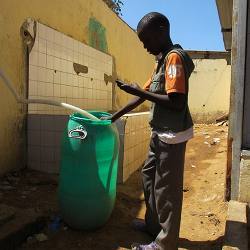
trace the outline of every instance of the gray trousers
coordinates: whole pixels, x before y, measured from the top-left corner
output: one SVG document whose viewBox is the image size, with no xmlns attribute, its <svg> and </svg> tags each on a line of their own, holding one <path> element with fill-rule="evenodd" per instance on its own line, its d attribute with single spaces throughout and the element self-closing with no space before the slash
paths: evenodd
<svg viewBox="0 0 250 250">
<path fill-rule="evenodd" d="M 146 208 L 145 221 L 149 232 L 156 236 L 156 242 L 161 246 L 162 250 L 174 250 L 178 249 L 178 244 L 181 215 L 183 195 L 183 181 L 184 163 L 186 146 L 186 142 L 175 144 L 168 144 L 161 141 L 156 133 L 153 133 L 151 137 L 149 152 L 148 157 L 142 170 L 142 176 Z"/>
</svg>

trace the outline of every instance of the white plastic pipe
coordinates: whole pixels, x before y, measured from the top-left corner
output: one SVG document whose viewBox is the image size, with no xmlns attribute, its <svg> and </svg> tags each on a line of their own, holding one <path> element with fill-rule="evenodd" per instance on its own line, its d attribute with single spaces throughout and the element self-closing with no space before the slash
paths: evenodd
<svg viewBox="0 0 250 250">
<path fill-rule="evenodd" d="M 0 68 L 0 76 L 3 80 L 6 85 L 13 95 L 18 103 L 30 104 L 32 103 L 41 104 L 45 104 L 49 105 L 58 106 L 68 109 L 73 110 L 71 111 L 77 112 L 88 118 L 92 120 L 98 121 L 101 119 L 99 119 L 88 112 L 72 105 L 65 103 L 57 102 L 59 101 L 40 99 L 25 99 L 20 97 L 15 90 L 12 83 L 10 81 L 5 75 L 3 71 Z"/>
</svg>

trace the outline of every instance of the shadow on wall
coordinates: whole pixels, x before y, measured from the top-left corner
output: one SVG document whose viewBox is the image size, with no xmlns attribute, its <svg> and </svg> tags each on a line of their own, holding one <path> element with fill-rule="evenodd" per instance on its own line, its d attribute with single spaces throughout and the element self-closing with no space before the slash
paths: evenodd
<svg viewBox="0 0 250 250">
<path fill-rule="evenodd" d="M 195 112 L 195 113 L 191 111 L 192 117 L 194 122 L 197 123 L 207 124 L 216 123 L 216 120 L 221 117 L 227 114 L 227 112 L 223 111 L 212 112 L 208 112 L 198 113 Z"/>
</svg>

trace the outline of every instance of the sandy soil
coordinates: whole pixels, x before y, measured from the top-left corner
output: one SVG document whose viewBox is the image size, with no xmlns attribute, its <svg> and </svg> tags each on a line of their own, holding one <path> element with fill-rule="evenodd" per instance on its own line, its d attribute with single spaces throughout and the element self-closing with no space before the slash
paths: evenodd
<svg viewBox="0 0 250 250">
<path fill-rule="evenodd" d="M 195 125 L 195 138 L 188 143 L 186 157 L 184 191 L 184 199 L 181 228 L 179 249 L 207 250 L 220 249 L 223 239 L 227 206 L 227 204 L 224 200 L 224 189 L 226 162 L 226 153 L 227 127 L 220 127 L 213 125 Z M 153 238 L 143 233 L 134 231 L 130 224 L 134 217 L 143 218 L 144 216 L 145 208 L 141 186 L 140 171 L 136 171 L 125 184 L 118 186 L 117 199 L 115 208 L 109 221 L 104 227 L 93 232 L 89 232 L 75 231 L 62 224 L 58 230 L 54 232 L 46 228 L 43 232 L 48 239 L 40 242 L 31 235 L 28 239 L 19 249 L 22 250 L 48 250 L 52 249 L 69 250 L 83 249 L 90 250 L 107 250 L 130 249 L 131 242 L 149 242 Z M 51 217 L 58 212 L 56 195 L 57 185 L 57 177 L 29 171 L 24 171 L 7 180 L 16 189 L 0 191 L 0 201 L 5 204 L 14 206 L 20 209 L 27 208 L 33 208 Z"/>
</svg>

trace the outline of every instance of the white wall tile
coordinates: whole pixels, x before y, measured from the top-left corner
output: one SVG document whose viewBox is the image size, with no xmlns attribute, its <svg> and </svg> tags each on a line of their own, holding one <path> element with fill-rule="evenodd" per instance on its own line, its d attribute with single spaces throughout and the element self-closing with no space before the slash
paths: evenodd
<svg viewBox="0 0 250 250">
<path fill-rule="evenodd" d="M 50 69 L 54 69 L 54 60 L 53 56 L 49 55 L 47 55 L 46 62 L 46 67 Z"/>
<path fill-rule="evenodd" d="M 52 42 L 51 41 L 47 41 L 47 50 L 46 51 L 47 55 L 48 55 L 54 56 L 55 54 L 55 50 L 54 52 L 55 48 L 55 44 Z"/>
<path fill-rule="evenodd" d="M 29 67 L 29 79 L 34 80 L 38 80 L 38 67 L 36 66 L 34 66 L 30 64 Z"/>
<path fill-rule="evenodd" d="M 71 75 L 73 72 L 73 65 L 72 61 L 67 61 L 67 68 L 66 72 L 70 73 Z"/>
<path fill-rule="evenodd" d="M 42 53 L 46 54 L 46 40 L 41 38 L 39 38 L 38 43 L 38 50 L 41 54 Z"/>
<path fill-rule="evenodd" d="M 60 84 L 61 82 L 61 72 L 57 71 L 53 71 L 53 77 L 54 83 Z"/>
<path fill-rule="evenodd" d="M 78 76 L 77 75 L 73 75 L 73 81 L 71 85 L 76 86 L 74 87 L 78 87 Z"/>
<path fill-rule="evenodd" d="M 84 54 L 85 50 L 84 52 L 84 44 L 83 43 L 79 43 L 79 53 Z"/>
<path fill-rule="evenodd" d="M 45 82 L 46 80 L 46 68 L 43 68 L 39 67 L 38 70 L 38 81 Z"/>
<path fill-rule="evenodd" d="M 45 69 L 46 65 L 46 54 L 40 53 L 38 55 L 38 66 L 40 67 L 44 67 Z"/>
<path fill-rule="evenodd" d="M 73 75 L 71 74 L 67 74 L 67 85 L 73 86 Z"/>
<path fill-rule="evenodd" d="M 54 90 L 53 94 L 54 92 L 54 97 L 60 97 L 61 95 L 61 86 L 59 84 L 54 84 L 53 86 Z"/>
<path fill-rule="evenodd" d="M 62 98 L 66 97 L 66 91 L 67 93 L 66 85 L 61 85 L 61 97 L 64 97 Z"/>
<path fill-rule="evenodd" d="M 67 93 L 66 91 L 66 97 L 68 98 L 72 98 L 73 96 L 73 91 L 72 86 L 68 86 L 67 84 L 66 89 Z"/>
<path fill-rule="evenodd" d="M 38 52 L 34 50 L 32 50 L 29 56 L 29 63 L 30 65 L 34 65 L 37 66 L 38 62 Z"/>
<path fill-rule="evenodd" d="M 73 60 L 74 55 L 73 50 L 72 50 L 69 48 L 68 47 L 66 51 L 67 55 L 67 60 L 72 62 Z"/>
<path fill-rule="evenodd" d="M 38 37 L 36 37 L 35 42 L 32 49 L 33 51 L 37 51 L 38 53 Z"/>
<path fill-rule="evenodd" d="M 38 104 L 37 106 L 37 104 L 29 104 L 28 107 L 28 112 L 31 113 L 36 113 L 37 109 Z M 31 99 L 33 98 L 31 97 L 30 97 Z"/>
<path fill-rule="evenodd" d="M 67 46 L 67 36 L 64 34 L 62 34 L 62 40 L 61 44 L 66 50 Z"/>
<path fill-rule="evenodd" d="M 53 87 L 53 84 L 49 83 L 46 83 L 45 86 L 45 96 L 49 97 L 53 97 L 54 96 L 53 89 L 54 91 Z"/>
<path fill-rule="evenodd" d="M 77 87 L 73 87 L 73 98 L 78 98 L 79 96 L 79 88 Z"/>
<path fill-rule="evenodd" d="M 67 62 L 69 61 L 62 59 L 61 62 L 61 71 L 66 72 L 67 72 Z"/>
<path fill-rule="evenodd" d="M 79 89 L 78 87 L 79 95 L 79 99 L 83 99 L 84 95 L 83 96 L 84 90 L 81 86 Z"/>
<path fill-rule="evenodd" d="M 46 91 L 45 82 L 38 82 L 37 85 L 37 90 L 38 96 L 43 97 L 47 96 L 46 95 Z M 38 107 L 40 105 L 39 103 Z"/>
<path fill-rule="evenodd" d="M 67 78 L 68 74 L 64 72 L 61 72 L 61 84 L 67 85 L 67 81 L 68 83 Z"/>
<path fill-rule="evenodd" d="M 78 55 L 79 48 L 79 44 L 78 46 L 79 42 L 76 40 L 74 40 L 73 43 L 73 47 L 74 53 L 75 51 Z"/>
<path fill-rule="evenodd" d="M 82 76 L 78 76 L 78 84 L 79 88 L 83 88 L 84 86 L 84 78 Z"/>
<path fill-rule="evenodd" d="M 79 63 L 78 53 L 79 52 L 75 51 L 73 53 L 73 62 L 78 63 Z"/>
<path fill-rule="evenodd" d="M 55 44 L 54 47 L 54 56 L 58 58 L 62 58 L 62 48 L 59 44 Z"/>
<path fill-rule="evenodd" d="M 62 40 L 62 34 L 60 32 L 56 31 L 54 31 L 54 41 L 57 45 L 61 44 Z"/>
<path fill-rule="evenodd" d="M 78 63 L 82 65 L 85 65 L 84 56 L 84 55 L 79 53 L 78 56 Z"/>
<path fill-rule="evenodd" d="M 35 81 L 29 80 L 29 96 L 37 96 L 38 92 L 37 91 L 37 81 Z"/>
<path fill-rule="evenodd" d="M 92 99 L 92 89 L 88 89 L 87 91 L 88 95 L 87 97 L 88 99 Z"/>
<path fill-rule="evenodd" d="M 61 57 L 62 59 L 67 60 L 67 48 L 65 47 L 61 47 Z"/>
<path fill-rule="evenodd" d="M 51 42 L 54 42 L 54 30 L 46 26 L 46 39 Z"/>
<path fill-rule="evenodd" d="M 88 91 L 87 90 L 89 89 L 85 88 L 84 87 L 83 94 L 83 98 L 86 99 L 88 98 Z"/>
<path fill-rule="evenodd" d="M 44 40 L 46 37 L 46 26 L 40 23 L 38 23 L 39 37 L 43 38 Z"/>
<path fill-rule="evenodd" d="M 54 58 L 54 69 L 60 71 L 61 67 L 61 62 L 59 58 L 55 57 Z"/>
</svg>

